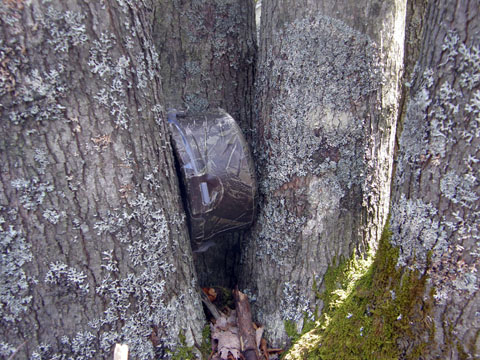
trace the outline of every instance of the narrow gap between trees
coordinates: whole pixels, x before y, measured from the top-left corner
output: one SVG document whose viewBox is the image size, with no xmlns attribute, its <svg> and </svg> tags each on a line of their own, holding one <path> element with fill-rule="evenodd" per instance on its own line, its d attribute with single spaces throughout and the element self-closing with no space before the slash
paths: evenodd
<svg viewBox="0 0 480 360">
<path fill-rule="evenodd" d="M 191 240 L 193 258 L 205 314 L 208 322 L 207 327 L 210 333 L 210 345 L 201 349 L 203 358 L 218 360 L 222 359 L 233 360 L 240 359 L 244 360 L 277 359 L 283 349 L 269 349 L 266 341 L 263 337 L 263 327 L 253 322 L 248 296 L 238 290 L 238 272 L 241 254 L 241 239 L 244 233 L 240 231 L 221 234 L 205 241 L 205 246 L 194 241 L 195 236 L 192 232 L 192 220 L 189 212 L 192 200 L 192 187 L 185 183 L 189 180 L 185 173 L 185 167 L 188 167 L 193 160 L 191 154 L 188 162 L 181 158 L 178 142 L 174 147 L 175 168 L 179 182 L 182 201 Z M 186 135 L 181 133 L 184 147 L 188 147 Z M 174 120 L 176 127 L 180 130 L 181 125 Z M 173 115 L 169 114 L 169 121 Z M 191 153 L 193 149 L 187 149 Z"/>
</svg>

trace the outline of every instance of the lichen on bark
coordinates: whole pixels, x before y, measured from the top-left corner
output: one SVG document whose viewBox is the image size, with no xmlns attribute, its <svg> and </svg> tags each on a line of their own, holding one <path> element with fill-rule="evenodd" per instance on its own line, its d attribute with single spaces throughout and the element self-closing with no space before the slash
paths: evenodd
<svg viewBox="0 0 480 360">
<path fill-rule="evenodd" d="M 480 199 L 477 154 L 479 134 L 477 104 L 480 67 L 478 40 L 469 35 L 478 30 L 478 23 L 464 20 L 478 15 L 478 4 L 471 6 L 465 1 L 443 1 L 437 4 L 428 3 L 422 44 L 409 87 L 405 113 L 403 119 L 403 130 L 399 140 L 399 148 L 392 204 L 392 243 L 399 248 L 399 265 L 416 270 L 428 276 L 428 283 L 433 292 L 434 304 L 431 316 L 435 327 L 435 336 L 429 349 L 431 358 L 441 356 L 457 359 L 468 353 L 474 357 L 478 356 L 479 292 L 480 280 L 477 275 L 479 236 L 478 199 Z M 445 28 L 439 18 L 448 19 L 449 27 Z M 413 338 L 408 340 L 412 343 L 417 342 Z"/>
<path fill-rule="evenodd" d="M 1 282 L 1 356 L 8 358 L 12 355 L 28 358 L 109 358 L 115 342 L 126 342 L 134 358 L 145 359 L 160 356 L 177 345 L 180 329 L 184 332 L 188 346 L 201 337 L 203 314 L 197 292 L 188 236 L 180 202 L 166 127 L 158 67 L 158 56 L 151 41 L 153 2 L 116 1 L 96 2 L 70 1 L 34 1 L 25 2 L 0 2 L 0 16 L 2 20 L 0 86 L 1 105 L 0 156 L 3 166 L 0 172 L 0 239 L 2 251 Z"/>
<path fill-rule="evenodd" d="M 398 94 L 397 72 L 401 65 L 402 45 L 395 40 L 402 37 L 402 4 L 393 10 L 390 4 L 382 5 L 374 15 L 363 13 L 357 17 L 344 17 L 331 9 L 335 4 L 301 4 L 285 2 L 263 1 L 262 6 L 262 24 L 256 87 L 257 95 L 256 116 L 258 120 L 254 135 L 254 153 L 258 167 L 261 200 L 258 218 L 249 240 L 244 242 L 245 252 L 242 261 L 242 286 L 257 299 L 253 306 L 260 321 L 267 324 L 267 335 L 274 344 L 286 344 L 285 320 L 294 321 L 299 331 L 302 327 L 305 312 L 313 319 L 322 308 L 322 302 L 311 289 L 315 283 L 323 287 L 323 277 L 335 258 L 349 258 L 354 252 L 360 256 L 376 246 L 387 211 Z M 388 21 L 365 28 L 362 20 L 380 15 L 388 17 Z M 381 40 L 380 29 L 388 23 L 395 27 Z M 346 8 L 358 5 L 344 2 Z"/>
</svg>

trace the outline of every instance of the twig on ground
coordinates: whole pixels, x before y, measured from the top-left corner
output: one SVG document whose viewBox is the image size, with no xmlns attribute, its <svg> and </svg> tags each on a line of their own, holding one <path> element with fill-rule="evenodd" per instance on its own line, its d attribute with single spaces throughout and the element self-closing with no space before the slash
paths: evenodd
<svg viewBox="0 0 480 360">
<path fill-rule="evenodd" d="M 217 308 L 210 300 L 206 294 L 201 290 L 200 289 L 201 297 L 202 301 L 215 319 L 216 320 L 218 320 L 220 318 L 221 314 L 219 310 Z"/>
</svg>

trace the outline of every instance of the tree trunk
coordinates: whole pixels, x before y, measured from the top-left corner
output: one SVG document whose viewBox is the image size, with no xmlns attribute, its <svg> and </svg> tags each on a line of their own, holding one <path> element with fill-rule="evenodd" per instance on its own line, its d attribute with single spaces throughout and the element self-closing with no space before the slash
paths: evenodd
<svg viewBox="0 0 480 360">
<path fill-rule="evenodd" d="M 167 105 L 183 109 L 187 108 L 194 112 L 203 111 L 220 106 L 236 119 L 244 131 L 249 131 L 252 125 L 251 110 L 254 69 L 256 52 L 254 6 L 250 0 L 206 0 L 192 1 L 173 0 L 169 1 L 161 1 L 155 16 L 154 39 L 160 58 L 162 83 Z"/>
<path fill-rule="evenodd" d="M 478 177 L 480 166 L 478 155 L 480 144 L 480 99 L 479 94 L 480 76 L 480 52 L 478 43 L 480 28 L 480 7 L 478 2 L 463 0 L 442 0 L 429 3 L 418 61 L 410 84 L 402 132 L 399 143 L 398 163 L 395 177 L 391 216 L 392 243 L 400 249 L 398 264 L 403 271 L 414 270 L 429 278 L 423 299 L 433 298 L 432 312 L 424 315 L 433 323 L 425 329 L 424 336 L 406 339 L 402 344 L 405 351 L 422 341 L 426 343 L 426 359 L 440 358 L 457 359 L 480 357 L 480 316 L 479 268 L 480 190 Z M 425 328 L 424 324 L 413 324 L 412 327 Z"/>
<path fill-rule="evenodd" d="M 111 358 L 115 342 L 128 343 L 132 359 L 150 359 L 177 345 L 180 330 L 184 333 L 190 345 L 200 334 L 204 319 L 196 287 L 191 254 L 165 122 L 164 102 L 159 75 L 159 59 L 152 42 L 154 4 L 148 1 L 136 2 L 35 1 L 3 1 L 0 5 L 1 26 L 0 55 L 0 154 L 2 166 L 0 173 L 0 268 L 1 356 L 7 358 L 13 354 L 18 358 Z"/>
<path fill-rule="evenodd" d="M 259 175 L 261 202 L 259 215 L 251 239 L 244 244 L 245 254 L 242 259 L 241 278 L 243 290 L 256 298 L 255 308 L 258 319 L 266 325 L 267 333 L 274 344 L 285 343 L 284 320 L 293 320 L 301 330 L 303 316 L 313 317 L 316 308 L 323 304 L 314 296 L 328 267 L 337 261 L 375 249 L 388 212 L 393 149 L 399 98 L 399 82 L 403 60 L 403 44 L 406 6 L 404 1 L 294 1 L 264 0 L 262 4 L 262 18 L 256 86 L 258 100 L 255 127 L 255 153 Z"/>
<path fill-rule="evenodd" d="M 179 109 L 188 109 L 193 112 L 200 112 L 220 107 L 226 110 L 239 124 L 247 138 L 251 139 L 253 92 L 253 83 L 256 49 L 254 3 L 249 0 L 203 0 L 189 1 L 174 0 L 162 1 L 155 15 L 154 41 L 160 56 L 160 72 L 167 106 Z M 240 256 L 239 241 L 243 233 L 219 236 L 215 241 L 216 245 L 207 252 L 193 254 L 200 285 L 205 286 L 212 285 L 234 287 L 237 281 L 237 269 Z"/>
</svg>

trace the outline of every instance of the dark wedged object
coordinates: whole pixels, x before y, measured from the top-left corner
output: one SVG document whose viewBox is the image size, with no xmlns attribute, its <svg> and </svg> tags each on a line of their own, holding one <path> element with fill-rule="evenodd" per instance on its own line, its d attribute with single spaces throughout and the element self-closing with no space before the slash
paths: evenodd
<svg viewBox="0 0 480 360">
<path fill-rule="evenodd" d="M 221 233 L 247 228 L 252 224 L 255 213 L 257 190 L 253 163 L 247 142 L 243 136 L 241 130 L 233 118 L 223 110 L 219 109 L 208 113 L 192 114 L 179 113 L 175 110 L 169 110 L 168 118 L 175 155 L 179 164 L 181 180 L 183 184 L 190 229 L 193 250 L 200 249 L 203 243 Z"/>
</svg>

